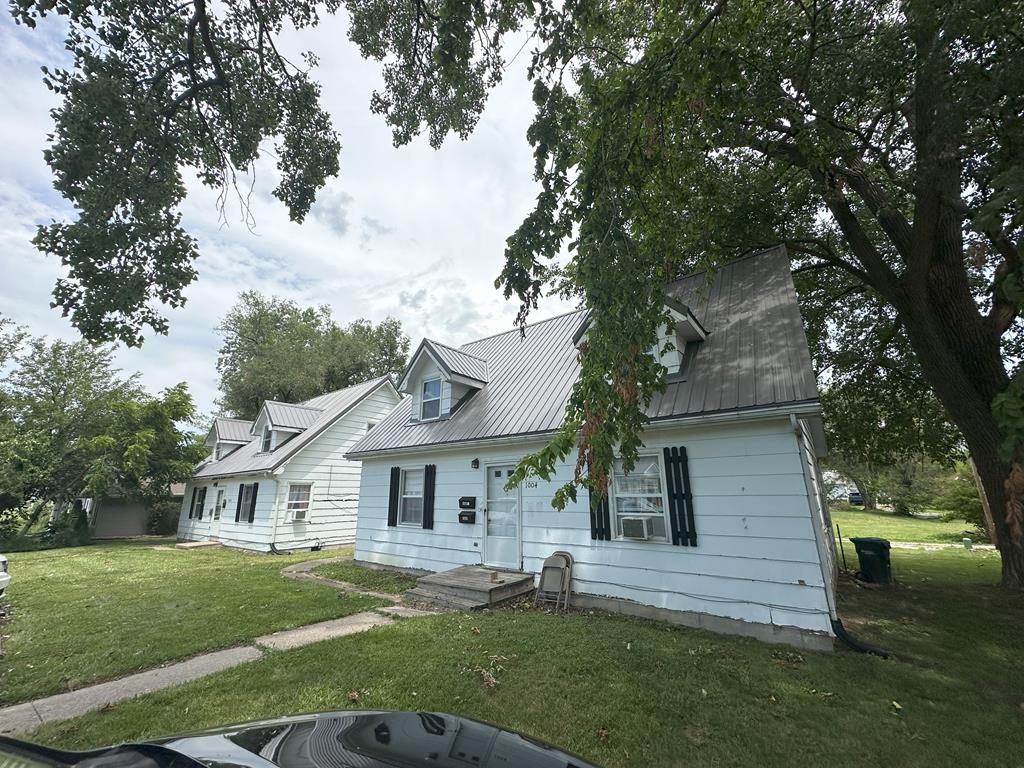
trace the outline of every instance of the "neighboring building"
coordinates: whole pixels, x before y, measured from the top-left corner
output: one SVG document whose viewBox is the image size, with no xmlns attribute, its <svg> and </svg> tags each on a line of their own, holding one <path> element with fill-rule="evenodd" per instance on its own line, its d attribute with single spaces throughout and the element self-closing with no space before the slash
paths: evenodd
<svg viewBox="0 0 1024 768">
<path fill-rule="evenodd" d="M 147 504 L 132 498 L 117 495 L 100 499 L 97 504 L 93 499 L 82 499 L 83 505 L 90 522 L 90 534 L 93 539 L 106 539 L 127 538 L 154 534 L 151 528 L 153 521 L 153 510 Z M 171 501 L 181 504 L 185 487 L 185 483 L 172 483 L 169 487 Z"/>
<path fill-rule="evenodd" d="M 206 440 L 212 455 L 198 467 L 186 489 L 178 527 L 179 540 L 216 540 L 228 546 L 264 551 L 332 546 L 353 543 L 359 484 L 359 463 L 344 458 L 346 451 L 401 400 L 389 377 L 382 377 L 297 404 L 265 402 L 254 422 L 217 418 Z"/>
<path fill-rule="evenodd" d="M 533 478 L 509 492 L 503 486 L 523 455 L 541 448 L 563 421 L 565 404 L 577 375 L 589 318 L 583 310 L 532 324 L 522 337 L 518 329 L 453 348 L 430 340 L 419 345 L 398 388 L 411 396 L 347 453 L 362 462 L 356 554 L 357 560 L 436 572 L 472 564 L 538 573 L 544 558 L 561 549 L 574 556 L 573 602 L 812 647 L 831 647 L 834 608 L 834 553 L 817 460 L 826 451 L 815 379 L 785 250 L 778 248 L 741 258 L 721 268 L 710 281 L 704 272 L 667 285 L 665 299 L 675 325 L 662 333 L 678 347 L 660 358 L 668 370 L 665 392 L 653 396 L 639 461 L 628 476 L 617 460 L 608 497 L 593 510 L 586 492 L 560 512 L 550 506 L 555 489 L 572 477 L 577 455 L 570 455 L 549 482 Z"/>
</svg>

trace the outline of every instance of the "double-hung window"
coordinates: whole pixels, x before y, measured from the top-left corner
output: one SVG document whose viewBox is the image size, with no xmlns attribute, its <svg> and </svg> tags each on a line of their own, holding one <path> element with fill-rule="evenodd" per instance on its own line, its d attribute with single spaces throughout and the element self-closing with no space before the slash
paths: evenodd
<svg viewBox="0 0 1024 768">
<path fill-rule="evenodd" d="M 220 520 L 222 510 L 226 504 L 226 493 L 224 489 L 218 489 L 217 492 L 214 508 L 212 512 L 212 520 Z"/>
<path fill-rule="evenodd" d="M 203 519 L 204 510 L 207 488 L 204 487 L 199 489 L 196 499 L 196 516 L 199 520 Z"/>
<path fill-rule="evenodd" d="M 668 541 L 666 516 L 667 510 L 661 464 L 658 455 L 642 455 L 637 458 L 633 470 L 627 474 L 624 469 L 623 459 L 616 459 L 613 466 L 612 485 L 612 496 L 614 504 L 615 528 L 617 537 L 624 537 L 622 518 L 639 518 L 647 520 L 648 538 L 661 541 Z"/>
<path fill-rule="evenodd" d="M 270 452 L 271 448 L 271 431 L 269 426 L 264 426 L 262 435 L 261 452 Z"/>
<path fill-rule="evenodd" d="M 441 407 L 441 378 L 425 380 L 422 385 L 420 409 L 420 416 L 421 420 L 439 419 Z"/>
<path fill-rule="evenodd" d="M 399 524 L 421 526 L 423 521 L 423 507 L 424 469 L 410 469 L 402 471 L 401 489 L 399 515 Z"/>
<path fill-rule="evenodd" d="M 311 484 L 307 483 L 300 484 L 290 484 L 288 489 L 287 512 L 292 520 L 307 520 L 311 497 Z"/>
</svg>

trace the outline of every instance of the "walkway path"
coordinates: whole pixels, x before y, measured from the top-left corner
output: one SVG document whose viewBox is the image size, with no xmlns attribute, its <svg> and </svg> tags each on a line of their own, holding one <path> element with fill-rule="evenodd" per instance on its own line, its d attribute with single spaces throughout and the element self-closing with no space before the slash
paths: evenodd
<svg viewBox="0 0 1024 768">
<path fill-rule="evenodd" d="M 71 718 L 99 708 L 144 694 L 178 685 L 261 658 L 264 650 L 288 650 L 327 640 L 363 632 L 374 627 L 394 624 L 394 618 L 415 618 L 432 615 L 427 611 L 394 605 L 335 619 L 316 623 L 255 638 L 251 644 L 203 654 L 189 659 L 115 680 L 0 709 L 0 734 L 24 733 L 48 722 Z M 288 566 L 281 572 L 285 577 L 327 583 L 338 588 L 397 602 L 401 599 L 394 595 L 365 591 L 355 585 L 323 578 L 308 572 L 322 564 L 343 558 L 333 558 L 329 560 L 314 560 Z"/>
</svg>

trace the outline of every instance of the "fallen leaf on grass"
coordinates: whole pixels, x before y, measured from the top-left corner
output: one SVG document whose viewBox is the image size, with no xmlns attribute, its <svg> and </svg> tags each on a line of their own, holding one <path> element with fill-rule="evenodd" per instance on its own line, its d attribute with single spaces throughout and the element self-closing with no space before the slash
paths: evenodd
<svg viewBox="0 0 1024 768">
<path fill-rule="evenodd" d="M 355 691 L 350 691 L 348 694 L 348 699 L 353 702 L 357 702 L 360 698 L 359 692 Z"/>
<path fill-rule="evenodd" d="M 475 627 L 472 627 L 471 632 L 476 635 L 480 635 L 481 634 L 481 630 L 477 627 L 473 626 Z"/>
<path fill-rule="evenodd" d="M 607 742 L 609 738 L 609 730 L 602 727 L 597 730 L 597 736 L 600 742 Z"/>
</svg>

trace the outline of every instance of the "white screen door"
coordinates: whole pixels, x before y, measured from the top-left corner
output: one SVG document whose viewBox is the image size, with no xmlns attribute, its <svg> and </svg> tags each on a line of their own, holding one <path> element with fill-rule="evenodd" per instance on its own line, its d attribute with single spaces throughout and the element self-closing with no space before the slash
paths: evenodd
<svg viewBox="0 0 1024 768">
<path fill-rule="evenodd" d="M 520 495 L 518 486 L 511 491 L 504 490 L 505 483 L 516 467 L 513 465 L 489 465 L 487 469 L 486 501 L 485 506 L 484 547 L 485 565 L 516 570 L 521 569 L 520 508 Z"/>
</svg>

